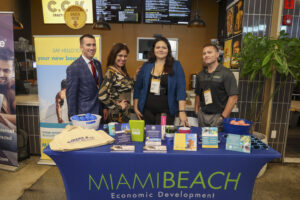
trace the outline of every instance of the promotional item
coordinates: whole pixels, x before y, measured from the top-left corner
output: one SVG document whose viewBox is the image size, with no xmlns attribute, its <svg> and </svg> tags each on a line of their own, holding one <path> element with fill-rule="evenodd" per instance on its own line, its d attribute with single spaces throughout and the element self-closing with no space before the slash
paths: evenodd
<svg viewBox="0 0 300 200">
<path fill-rule="evenodd" d="M 165 138 L 165 131 L 167 118 L 167 114 L 166 113 L 162 113 L 161 116 L 161 139 L 164 140 Z"/>
<path fill-rule="evenodd" d="M 53 140 L 49 143 L 50 148 L 54 151 L 69 151 L 82 149 L 100 146 L 113 143 L 114 142 L 114 138 L 113 138 L 101 130 L 97 131 L 92 129 L 85 129 L 81 127 L 68 125 L 63 129 L 61 133 L 55 136 Z"/>
<path fill-rule="evenodd" d="M 108 122 L 108 127 L 109 135 L 114 136 L 115 134 L 115 125 L 118 123 L 114 122 L 110 122 L 109 124 Z"/>
<path fill-rule="evenodd" d="M 139 142 L 143 142 L 144 140 L 144 133 L 145 121 L 143 120 L 129 120 L 129 126 L 131 131 L 131 135 L 132 141 Z"/>
<path fill-rule="evenodd" d="M 72 119 L 72 124 L 75 126 L 79 126 L 83 128 L 91 129 L 95 129 L 95 130 L 99 129 L 100 121 L 102 117 L 99 115 L 87 113 L 88 114 L 81 114 L 72 116 L 71 121 Z"/>
<path fill-rule="evenodd" d="M 236 151 L 240 152 L 249 153 L 251 152 L 251 136 L 241 135 L 232 134 L 228 134 L 228 135 L 226 139 L 226 150 Z"/>
<path fill-rule="evenodd" d="M 203 127 L 202 130 L 202 148 L 218 148 L 218 128 L 216 127 Z"/>
<path fill-rule="evenodd" d="M 126 145 L 131 144 L 131 137 L 129 125 L 128 123 L 124 123 L 120 124 L 116 124 L 115 127 L 115 144 L 118 145 Z"/>
<path fill-rule="evenodd" d="M 169 146 L 173 146 L 174 136 L 176 134 L 172 133 L 166 133 L 165 136 L 166 145 Z"/>
<path fill-rule="evenodd" d="M 179 133 L 175 133 L 174 142 L 174 150 L 191 151 L 197 151 L 197 134 L 192 133 L 190 134 Z"/>
<path fill-rule="evenodd" d="M 146 134 L 145 145 L 148 146 L 157 146 L 161 145 L 161 126 L 159 125 L 146 125 Z"/>
<path fill-rule="evenodd" d="M 54 137 L 54 136 L 58 134 L 70 123 L 68 113 L 68 107 L 66 97 L 66 70 L 68 66 L 78 58 L 81 56 L 80 42 L 79 44 L 80 35 L 34 35 L 34 41 L 35 57 L 37 68 L 37 73 L 39 104 L 40 130 L 40 139 L 41 161 L 44 163 L 51 159 L 42 152 L 48 145 Z M 101 48 L 96 48 L 94 59 L 101 60 Z M 95 36 L 97 47 L 101 47 L 101 37 L 99 36 Z M 63 19 L 63 13 L 62 15 L 62 21 Z"/>
<path fill-rule="evenodd" d="M 177 127 L 173 125 L 166 125 L 165 130 L 166 133 L 165 134 L 166 145 L 169 146 L 173 147 L 174 136 L 177 131 Z"/>
<path fill-rule="evenodd" d="M 178 133 L 190 133 L 190 128 L 188 127 L 180 127 L 178 131 L 180 132 Z"/>
<path fill-rule="evenodd" d="M 0 125 L 0 168 L 10 169 L 14 170 L 18 165 L 18 143 L 22 143 L 22 141 L 17 141 L 21 135 L 17 134 L 16 118 L 16 105 L 15 90 L 16 86 L 15 81 L 15 72 L 14 59 L 15 61 L 14 52 L 14 41 L 13 18 L 13 12 L 0 12 L 0 73 L 1 71 L 0 80 L 0 103 L 1 116 Z M 2 2 L 3 5 L 6 4 Z"/>
</svg>

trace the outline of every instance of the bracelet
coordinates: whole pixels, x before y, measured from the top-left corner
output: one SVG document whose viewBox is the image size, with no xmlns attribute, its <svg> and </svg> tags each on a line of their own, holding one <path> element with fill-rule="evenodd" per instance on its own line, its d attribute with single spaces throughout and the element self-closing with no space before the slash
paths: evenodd
<svg viewBox="0 0 300 200">
<path fill-rule="evenodd" d="M 177 112 L 185 112 L 185 110 L 180 110 Z"/>
</svg>

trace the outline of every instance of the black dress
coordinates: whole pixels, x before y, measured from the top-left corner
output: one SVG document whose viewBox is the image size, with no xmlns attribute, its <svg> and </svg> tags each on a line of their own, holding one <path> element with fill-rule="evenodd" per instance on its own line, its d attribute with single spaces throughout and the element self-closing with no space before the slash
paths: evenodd
<svg viewBox="0 0 300 200">
<path fill-rule="evenodd" d="M 150 81 L 147 98 L 144 111 L 143 113 L 143 117 L 145 121 L 146 124 L 160 124 L 160 121 L 161 113 L 163 113 L 167 114 L 167 124 L 169 125 L 173 125 L 174 123 L 175 116 L 171 116 L 169 111 L 168 100 L 168 74 L 164 74 L 159 76 L 155 76 L 151 74 Z M 159 79 L 160 79 L 160 94 L 158 95 L 150 92 L 151 82 L 152 78 Z"/>
</svg>

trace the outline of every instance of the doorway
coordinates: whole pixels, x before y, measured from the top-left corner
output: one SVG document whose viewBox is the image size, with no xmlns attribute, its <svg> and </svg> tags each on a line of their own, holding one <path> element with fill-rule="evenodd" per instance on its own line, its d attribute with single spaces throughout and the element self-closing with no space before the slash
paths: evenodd
<svg viewBox="0 0 300 200">
<path fill-rule="evenodd" d="M 295 87 L 293 91 L 291 103 L 290 116 L 288 133 L 286 145 L 285 152 L 284 162 L 293 163 L 300 163 L 300 84 L 298 83 Z"/>
</svg>

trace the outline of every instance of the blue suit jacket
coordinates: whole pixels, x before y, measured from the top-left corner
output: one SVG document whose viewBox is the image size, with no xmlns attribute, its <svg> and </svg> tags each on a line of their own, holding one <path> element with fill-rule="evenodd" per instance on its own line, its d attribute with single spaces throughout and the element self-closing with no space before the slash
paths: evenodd
<svg viewBox="0 0 300 200">
<path fill-rule="evenodd" d="M 183 69 L 179 61 L 174 61 L 173 68 L 173 75 L 168 75 L 168 102 L 169 110 L 171 115 L 175 115 L 178 111 L 178 101 L 181 100 L 186 100 L 186 92 L 185 75 Z M 138 108 L 141 113 L 143 112 L 146 102 L 149 88 L 151 71 L 154 66 L 154 63 L 145 63 L 138 74 L 137 80 L 135 84 L 134 91 L 134 99 L 138 99 Z"/>
<path fill-rule="evenodd" d="M 97 83 L 88 67 L 88 66 L 84 59 L 81 56 L 76 60 L 68 67 L 66 71 L 67 75 L 66 82 L 66 94 L 68 106 L 68 113 L 69 117 L 73 116 L 73 115 L 89 113 L 96 114 L 100 114 L 102 108 L 101 103 L 98 98 L 98 94 L 99 88 L 97 87 Z M 94 59 L 94 65 L 98 73 L 99 83 L 100 86 L 103 79 L 101 66 L 100 62 Z"/>
</svg>

